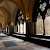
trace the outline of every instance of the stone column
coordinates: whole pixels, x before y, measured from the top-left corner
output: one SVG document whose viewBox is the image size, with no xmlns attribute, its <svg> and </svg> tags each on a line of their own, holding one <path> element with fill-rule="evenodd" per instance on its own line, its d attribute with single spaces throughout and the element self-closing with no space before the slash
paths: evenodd
<svg viewBox="0 0 50 50">
<path fill-rule="evenodd" d="M 31 36 L 33 33 L 33 22 L 26 22 L 26 34 L 27 36 Z"/>
<path fill-rule="evenodd" d="M 14 26 L 9 26 L 9 35 L 12 35 L 14 32 Z"/>
</svg>

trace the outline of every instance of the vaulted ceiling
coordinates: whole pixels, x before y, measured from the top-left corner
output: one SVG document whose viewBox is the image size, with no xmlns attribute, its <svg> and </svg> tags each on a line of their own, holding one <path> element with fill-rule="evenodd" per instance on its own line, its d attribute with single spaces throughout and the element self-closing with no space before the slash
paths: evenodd
<svg viewBox="0 0 50 50">
<path fill-rule="evenodd" d="M 32 11 L 35 1 L 36 0 L 0 0 L 0 20 L 1 18 L 0 22 L 4 28 L 8 23 L 8 25 L 12 23 L 15 24 L 16 12 L 17 14 L 18 9 L 19 9 L 23 12 L 24 16 L 24 17 L 27 21 L 29 18 L 29 21 L 32 21 Z M 6 21 L 8 22 L 5 22 Z M 3 24 L 4 24 L 4 25 L 3 26 Z"/>
<path fill-rule="evenodd" d="M 32 11 L 35 1 L 36 0 L 8 0 L 11 1 L 16 4 L 21 11 L 22 11 L 26 18 L 26 21 L 28 17 L 29 20 L 32 20 Z"/>
</svg>

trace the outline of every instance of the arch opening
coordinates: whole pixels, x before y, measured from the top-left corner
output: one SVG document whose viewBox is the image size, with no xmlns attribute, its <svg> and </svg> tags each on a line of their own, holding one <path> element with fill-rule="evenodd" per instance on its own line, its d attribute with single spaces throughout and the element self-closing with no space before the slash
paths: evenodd
<svg viewBox="0 0 50 50">
<path fill-rule="evenodd" d="M 18 10 L 16 15 L 15 26 L 17 27 L 15 27 L 17 31 L 15 31 L 19 34 L 26 34 L 26 23 L 24 19 L 24 15 L 23 15 L 22 11 Z"/>
</svg>

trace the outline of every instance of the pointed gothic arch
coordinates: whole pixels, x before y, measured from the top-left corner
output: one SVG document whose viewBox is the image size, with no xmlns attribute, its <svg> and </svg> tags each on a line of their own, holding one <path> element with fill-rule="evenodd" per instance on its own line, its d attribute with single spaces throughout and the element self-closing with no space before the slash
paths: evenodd
<svg viewBox="0 0 50 50">
<path fill-rule="evenodd" d="M 4 19 L 5 18 L 7 22 L 6 22 L 9 26 L 11 23 L 11 15 L 9 11 L 3 6 L 1 6 L 0 9 L 3 13 L 5 15 Z"/>
</svg>

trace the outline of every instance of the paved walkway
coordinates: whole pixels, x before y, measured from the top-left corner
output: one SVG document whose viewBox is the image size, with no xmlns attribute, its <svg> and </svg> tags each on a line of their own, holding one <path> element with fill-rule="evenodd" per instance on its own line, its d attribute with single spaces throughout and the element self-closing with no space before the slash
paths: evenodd
<svg viewBox="0 0 50 50">
<path fill-rule="evenodd" d="M 31 43 L 20 39 L 9 36 L 5 35 L 4 36 L 0 36 L 0 50 L 50 50 L 50 48 L 45 47 L 37 45 L 38 44 Z"/>
</svg>

